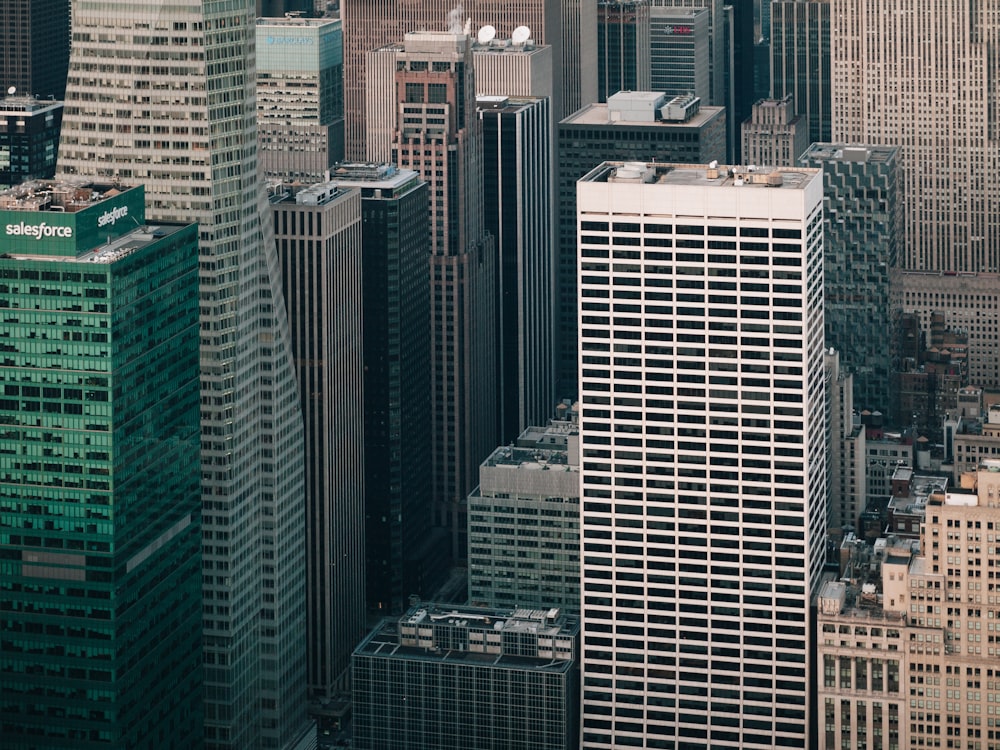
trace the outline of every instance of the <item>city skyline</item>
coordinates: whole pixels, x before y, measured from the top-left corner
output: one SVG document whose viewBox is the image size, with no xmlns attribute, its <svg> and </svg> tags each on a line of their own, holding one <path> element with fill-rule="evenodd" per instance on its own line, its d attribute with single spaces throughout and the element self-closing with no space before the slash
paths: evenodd
<svg viewBox="0 0 1000 750">
<path fill-rule="evenodd" d="M 967 750 L 1000 742 L 980 690 L 1000 691 L 993 533 L 1000 530 L 1000 241 L 995 184 L 996 9 L 945 2 L 885 13 L 853 0 L 739 0 L 556 0 L 446 7 L 434 0 L 274 0 L 138 5 L 114 0 L 75 8 L 64 102 L 1 80 L 0 168 L 13 190 L 0 193 L 0 734 L 17 747 L 383 748 L 403 746 L 539 750 L 902 747 L 943 737 Z M 0 75 L 58 73 L 63 47 L 38 55 L 39 29 L 60 29 L 62 0 L 39 16 L 37 0 L 0 0 Z M 612 81 L 654 81 L 655 91 L 605 91 Z"/>
</svg>

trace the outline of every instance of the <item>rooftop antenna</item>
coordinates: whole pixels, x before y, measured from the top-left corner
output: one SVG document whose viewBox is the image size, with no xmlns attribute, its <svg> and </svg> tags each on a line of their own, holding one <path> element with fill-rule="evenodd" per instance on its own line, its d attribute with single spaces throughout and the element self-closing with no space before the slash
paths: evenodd
<svg viewBox="0 0 1000 750">
<path fill-rule="evenodd" d="M 529 27 L 521 25 L 515 28 L 511 35 L 511 43 L 515 45 L 519 45 L 523 44 L 529 40 L 531 35 Z"/>
<path fill-rule="evenodd" d="M 7 91 L 8 96 L 14 96 L 16 92 L 16 87 L 14 86 L 10 86 Z"/>
</svg>

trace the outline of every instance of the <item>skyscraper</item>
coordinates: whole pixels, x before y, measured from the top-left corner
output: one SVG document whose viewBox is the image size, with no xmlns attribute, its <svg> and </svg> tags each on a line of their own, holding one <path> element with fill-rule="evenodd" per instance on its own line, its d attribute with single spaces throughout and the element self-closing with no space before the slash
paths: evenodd
<svg viewBox="0 0 1000 750">
<path fill-rule="evenodd" d="M 428 184 L 413 170 L 399 170 L 391 165 L 340 164 L 332 184 L 361 191 L 363 308 L 366 590 L 369 611 L 384 615 L 402 613 L 411 594 L 424 595 L 435 590 L 447 559 L 440 530 L 432 530 L 431 484 L 430 321 Z"/>
<path fill-rule="evenodd" d="M 805 748 L 811 725 L 810 607 L 825 559 L 826 438 L 822 324 L 822 181 L 818 170 L 735 171 L 727 168 L 613 162 L 594 169 L 579 182 L 583 599 L 583 748 L 638 747 Z"/>
<path fill-rule="evenodd" d="M 995 79 L 1000 28 L 995 5 L 959 2 L 925 3 L 893 2 L 874 8 L 858 0 L 842 0 L 831 20 L 833 139 L 844 142 L 899 146 L 904 235 L 903 266 L 908 269 L 965 272 L 999 272 L 1000 264 L 1000 185 L 994 177 L 1000 167 L 1000 138 Z"/>
<path fill-rule="evenodd" d="M 416 3 L 397 0 L 344 0 L 342 6 L 345 40 L 345 109 L 347 158 L 355 160 L 373 159 L 365 151 L 365 96 L 372 86 L 367 77 L 365 55 L 372 50 L 401 41 L 405 34 L 419 30 L 462 31 L 467 20 L 471 21 L 471 32 L 474 36 L 482 26 L 493 25 L 500 38 L 509 39 L 516 27 L 527 26 L 534 41 L 552 47 L 554 63 L 554 95 L 553 110 L 557 116 L 565 116 L 597 99 L 596 5 L 578 0 L 533 0 L 528 4 L 514 5 L 497 0 L 474 0 L 458 5 L 451 0 L 420 0 Z"/>
<path fill-rule="evenodd" d="M 26 97 L 0 97 L 0 186 L 11 186 L 30 180 L 51 178 L 55 175 L 56 160 L 63 109 L 63 102 L 42 101 Z"/>
<path fill-rule="evenodd" d="M 808 118 L 809 142 L 830 142 L 832 130 L 831 66 L 831 0 L 772 0 L 770 7 L 771 19 L 771 96 L 779 99 L 792 94 L 796 113 Z M 853 142 L 875 142 L 856 137 Z M 855 100 L 858 96 L 859 89 L 850 93 Z"/>
<path fill-rule="evenodd" d="M 841 365 L 853 374 L 854 401 L 860 409 L 877 410 L 888 413 L 895 401 L 892 391 L 895 346 L 894 337 L 897 319 L 889 302 L 891 281 L 897 265 L 902 237 L 901 210 L 898 194 L 898 151 L 895 147 L 815 143 L 801 156 L 800 163 L 808 168 L 822 168 L 825 194 L 824 235 L 824 281 L 825 343 L 840 353 Z"/>
<path fill-rule="evenodd" d="M 305 431 L 306 507 L 308 679 L 311 698 L 326 699 L 346 688 L 351 651 L 365 632 L 364 471 L 362 359 L 361 201 L 359 192 L 322 182 L 294 193 L 279 190 L 272 201 L 272 216 L 298 376 Z"/>
<path fill-rule="evenodd" d="M 99 5 L 79 5 L 73 15 L 74 36 L 58 170 L 65 176 L 86 175 L 144 183 L 151 219 L 199 221 L 200 280 L 204 662 L 206 666 L 205 740 L 212 748 L 293 747 L 307 739 L 311 727 L 306 716 L 303 426 L 281 281 L 266 197 L 258 174 L 255 100 L 255 22 L 252 2 L 217 4 L 189 0 L 169 5 L 113 1 Z"/>
<path fill-rule="evenodd" d="M 650 91 L 666 94 L 668 98 L 690 94 L 698 97 L 707 104 L 710 97 L 710 12 L 704 7 L 691 8 L 654 6 L 650 11 Z"/>
<path fill-rule="evenodd" d="M 0 731 L 5 749 L 202 747 L 201 508 L 199 482 L 199 434 L 197 229 L 194 225 L 144 224 L 143 189 L 106 184 L 61 184 L 32 182 L 0 195 L 0 305 L 3 309 L 0 417 Z"/>
<path fill-rule="evenodd" d="M 257 71 L 257 105 L 261 171 L 265 177 L 312 182 L 322 179 L 332 165 L 343 160 L 344 133 L 343 112 L 343 40 L 341 22 L 337 19 L 290 18 L 258 18 L 256 27 Z"/>
<path fill-rule="evenodd" d="M 402 168 L 415 170 L 428 182 L 430 197 L 431 247 L 430 259 L 432 371 L 432 489 L 439 524 L 452 531 L 452 553 L 461 559 L 465 553 L 465 499 L 475 484 L 479 465 L 496 444 L 496 260 L 493 238 L 485 232 L 482 124 L 476 112 L 474 76 L 470 38 L 463 33 L 421 32 L 406 35 L 403 49 L 397 53 L 395 81 L 399 107 L 393 149 L 396 163 Z"/>
<path fill-rule="evenodd" d="M 487 231 L 493 236 L 498 258 L 496 299 L 497 343 L 497 415 L 500 445 L 513 440 L 529 425 L 543 423 L 555 402 L 554 363 L 553 275 L 555 230 L 551 200 L 553 189 L 550 100 L 541 98 L 479 97 L 476 102 L 483 131 L 484 208 Z"/>
<path fill-rule="evenodd" d="M 751 118 L 741 123 L 742 158 L 747 164 L 777 166 L 795 166 L 808 147 L 808 124 L 805 117 L 795 115 L 792 95 L 787 95 L 781 99 L 761 99 L 753 105 Z"/>
<path fill-rule="evenodd" d="M 610 96 L 620 91 L 650 91 L 650 6 L 648 0 L 599 0 L 597 5 L 598 67 L 598 102 L 606 102 Z"/>
<path fill-rule="evenodd" d="M 70 0 L 0 0 L 0 18 L 3 22 L 0 31 L 0 95 L 13 86 L 20 95 L 62 99 L 65 89 L 70 47 Z"/>
<path fill-rule="evenodd" d="M 720 107 L 702 107 L 698 99 L 684 98 L 669 102 L 662 94 L 651 92 L 620 92 L 610 97 L 608 104 L 595 104 L 562 121 L 558 127 L 558 215 L 556 335 L 557 396 L 577 395 L 578 322 L 577 317 L 577 275 L 576 182 L 605 159 L 643 161 L 654 158 L 668 162 L 706 163 L 713 160 L 723 160 L 726 153 L 726 111 Z"/>
<path fill-rule="evenodd" d="M 705 103 L 714 106 L 729 106 L 726 88 L 726 73 L 729 57 L 725 41 L 725 33 L 726 17 L 723 0 L 651 0 L 651 8 L 707 8 L 709 12 L 709 23 L 710 93 Z M 731 113 L 727 113 L 727 121 L 732 119 Z"/>
</svg>

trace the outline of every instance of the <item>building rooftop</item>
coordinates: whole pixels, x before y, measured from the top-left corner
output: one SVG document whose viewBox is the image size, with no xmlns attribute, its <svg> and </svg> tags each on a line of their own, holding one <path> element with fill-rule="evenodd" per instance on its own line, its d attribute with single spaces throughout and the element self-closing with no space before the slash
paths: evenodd
<svg viewBox="0 0 1000 750">
<path fill-rule="evenodd" d="M 82 181 L 78 182 L 47 180 L 33 180 L 9 188 L 0 192 L 0 211 L 17 211 L 75 213 L 100 203 L 129 189 L 120 185 Z"/>
<path fill-rule="evenodd" d="M 0 113 L 6 113 L 27 114 L 33 116 L 63 107 L 63 101 L 37 99 L 33 97 L 23 96 L 8 96 L 4 98 L 0 98 Z"/>
<path fill-rule="evenodd" d="M 372 655 L 428 661 L 475 662 L 496 667 L 517 667 L 552 672 L 566 672 L 571 669 L 576 657 L 576 642 L 580 627 L 578 617 L 564 614 L 560 609 L 537 610 L 519 609 L 501 609 L 422 603 L 412 607 L 398 619 L 384 619 L 355 650 L 355 655 Z"/>
<path fill-rule="evenodd" d="M 583 177 L 579 182 L 626 182 L 696 187 L 747 187 L 753 189 L 776 188 L 786 190 L 802 190 L 820 174 L 819 170 L 802 168 L 742 166 L 718 165 L 715 161 L 708 165 L 668 164 L 637 162 L 604 162 Z"/>
<path fill-rule="evenodd" d="M 505 446 L 496 449 L 484 462 L 483 466 L 504 466 L 527 470 L 541 470 L 578 471 L 580 467 L 568 464 L 567 453 L 566 448 L 550 450 L 537 448 L 523 448 L 511 446 Z"/>
<path fill-rule="evenodd" d="M 699 128 L 714 119 L 725 115 L 725 107 L 703 106 L 688 119 L 683 121 L 630 119 L 612 119 L 613 108 L 606 103 L 594 103 L 584 107 L 561 121 L 559 125 L 588 126 L 644 127 L 659 128 Z M 648 92 L 627 92 L 631 98 L 640 104 L 644 102 L 649 106 L 655 106 L 655 102 L 664 96 L 662 93 Z"/>
<path fill-rule="evenodd" d="M 892 159 L 898 151 L 898 147 L 888 145 L 850 144 L 812 143 L 800 159 L 804 160 L 811 159 L 825 161 L 860 162 L 885 163 Z"/>
<path fill-rule="evenodd" d="M 297 16 L 284 16 L 286 17 L 257 18 L 256 23 L 257 27 L 321 27 L 341 23 L 341 20 L 337 18 L 309 18 Z"/>
</svg>

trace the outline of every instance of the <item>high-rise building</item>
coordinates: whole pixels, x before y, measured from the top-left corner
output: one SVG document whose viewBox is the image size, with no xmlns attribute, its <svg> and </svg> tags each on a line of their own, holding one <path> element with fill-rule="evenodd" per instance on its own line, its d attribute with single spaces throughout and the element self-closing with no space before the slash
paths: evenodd
<svg viewBox="0 0 1000 750">
<path fill-rule="evenodd" d="M 305 520 L 302 418 L 280 274 L 267 201 L 257 167 L 255 40 L 254 3 L 215 4 L 189 0 L 167 5 L 111 0 L 100 5 L 78 5 L 73 15 L 74 37 L 58 165 L 59 173 L 144 183 L 149 217 L 156 221 L 182 220 L 199 222 L 202 425 L 203 612 L 205 680 L 205 738 L 209 748 L 296 747 L 314 732 L 306 714 L 305 629 Z"/>
<path fill-rule="evenodd" d="M 0 186 L 11 186 L 31 180 L 52 178 L 55 174 L 56 160 L 63 109 L 63 102 L 43 101 L 25 97 L 0 97 Z"/>
<path fill-rule="evenodd" d="M 613 162 L 594 169 L 578 183 L 580 247 L 582 567 L 583 628 L 583 748 L 648 747 L 774 748 L 807 746 L 813 718 L 810 609 L 825 559 L 827 472 L 822 313 L 822 180 L 818 169 L 745 170 L 734 168 Z"/>
<path fill-rule="evenodd" d="M 832 135 L 831 52 L 830 0 L 771 0 L 771 96 L 778 99 L 792 94 L 796 113 L 807 118 L 809 129 L 809 142 L 830 142 Z M 854 142 L 877 142 L 854 138 Z M 850 95 L 856 99 L 860 92 L 854 91 Z"/>
<path fill-rule="evenodd" d="M 70 0 L 0 0 L 0 17 L 3 21 L 0 31 L 0 95 L 14 87 L 16 93 L 31 97 L 62 99 L 65 91 L 70 49 Z"/>
<path fill-rule="evenodd" d="M 804 154 L 809 145 L 808 136 L 808 126 L 805 118 L 795 114 L 792 97 L 788 95 L 781 99 L 761 99 L 753 105 L 751 118 L 741 123 L 742 151 L 742 160 L 748 164 L 792 167 L 796 165 L 800 156 Z"/>
<path fill-rule="evenodd" d="M 545 427 L 528 427 L 512 445 L 497 448 L 480 467 L 480 482 L 469 498 L 469 602 L 477 606 L 541 609 L 557 607 L 576 612 L 580 611 L 579 442 L 577 425 L 560 421 Z"/>
<path fill-rule="evenodd" d="M 839 352 L 829 347 L 825 355 L 827 397 L 828 401 L 829 445 L 828 450 L 830 475 L 828 509 L 828 527 L 832 533 L 844 529 L 857 530 L 860 515 L 867 507 L 867 473 L 866 428 L 854 419 L 853 375 L 841 368 Z"/>
<path fill-rule="evenodd" d="M 726 79 L 729 56 L 725 41 L 726 14 L 724 10 L 725 4 L 722 0 L 651 0 L 651 8 L 707 8 L 709 12 L 709 63 L 710 71 L 709 94 L 704 103 L 714 106 L 728 106 L 728 98 L 726 88 Z M 727 115 L 727 119 L 732 119 L 731 115 Z"/>
<path fill-rule="evenodd" d="M 890 304 L 890 279 L 897 265 L 902 234 L 901 205 L 898 199 L 898 151 L 895 147 L 813 143 L 800 158 L 802 166 L 823 169 L 825 214 L 824 219 L 824 284 L 825 343 L 840 352 L 841 364 L 854 375 L 854 401 L 860 408 L 887 412 L 894 401 L 891 387 L 895 353 L 894 336 L 896 317 Z"/>
<path fill-rule="evenodd" d="M 306 589 L 308 646 L 306 655 L 310 696 L 321 700 L 347 687 L 351 651 L 365 632 L 364 465 L 362 362 L 361 200 L 359 191 L 321 183 L 294 192 L 278 188 L 272 199 L 271 211 L 297 372 L 305 430 L 305 521 L 307 561 Z"/>
<path fill-rule="evenodd" d="M 492 38 L 489 42 L 483 41 L 490 35 L 481 29 L 479 37 L 473 45 L 473 64 L 475 72 L 476 94 L 489 96 L 542 97 L 553 98 L 553 51 L 551 46 L 535 44 L 533 40 L 512 40 Z"/>
<path fill-rule="evenodd" d="M 538 45 L 529 39 L 515 43 L 508 39 L 496 39 L 481 28 L 479 36 L 472 46 L 472 57 L 475 80 L 476 95 L 509 97 L 553 97 L 553 50 L 550 46 Z M 399 115 L 399 107 L 395 84 L 396 58 L 404 49 L 404 44 L 391 44 L 371 51 L 366 55 L 367 75 L 369 83 L 365 99 L 365 152 L 369 163 L 391 162 L 393 141 Z"/>
<path fill-rule="evenodd" d="M 902 315 L 911 313 L 916 316 L 925 340 L 931 340 L 932 322 L 935 314 L 943 314 L 945 326 L 964 331 L 968 334 L 968 370 L 970 381 L 987 388 L 1000 388 L 1000 352 L 996 345 L 1000 332 L 1000 291 L 995 273 L 962 273 L 922 271 L 902 271 L 895 277 L 890 287 L 892 307 Z"/>
<path fill-rule="evenodd" d="M 553 271 L 555 231 L 551 198 L 553 190 L 550 100 L 542 98 L 477 97 L 477 106 L 483 132 L 483 154 L 484 200 L 486 230 L 493 236 L 498 259 L 496 300 L 497 344 L 497 420 L 500 445 L 512 440 L 531 424 L 543 423 L 555 400 L 554 369 Z"/>
<path fill-rule="evenodd" d="M 474 75 L 470 38 L 463 33 L 421 32 L 406 35 L 403 50 L 397 53 L 396 85 L 399 113 L 393 148 L 395 162 L 402 168 L 417 171 L 429 185 L 431 234 L 430 275 L 432 310 L 431 324 L 432 490 L 439 525 L 452 531 L 452 555 L 462 559 L 466 551 L 465 499 L 476 483 L 479 464 L 496 445 L 496 259 L 493 238 L 485 232 L 482 124 L 476 112 Z"/>
<path fill-rule="evenodd" d="M 941 745 L 994 747 L 1000 740 L 1000 732 L 990 720 L 1000 679 L 995 624 L 998 614 L 995 580 L 989 576 L 1000 563 L 995 540 L 1000 522 L 1000 461 L 984 461 L 973 476 L 972 491 L 932 492 L 927 499 L 919 540 L 883 539 L 839 580 L 827 583 L 818 602 L 819 746 L 824 750 L 848 746 L 929 747 Z"/>
<path fill-rule="evenodd" d="M 524 26 L 537 44 L 552 46 L 554 63 L 554 92 L 553 111 L 561 118 L 597 99 L 596 5 L 580 0 L 536 0 L 524 5 L 513 5 L 497 0 L 473 0 L 457 6 L 452 0 L 422 0 L 412 3 L 395 0 L 344 0 L 341 13 L 345 34 L 345 113 L 347 158 L 357 160 L 373 160 L 365 151 L 365 119 L 366 93 L 373 87 L 367 76 L 366 56 L 370 51 L 388 44 L 398 43 L 408 33 L 420 30 L 463 31 L 470 20 L 469 31 L 475 36 L 482 26 L 493 26 L 499 38 L 509 39 L 517 28 Z"/>
<path fill-rule="evenodd" d="M 997 69 L 996 49 L 1000 40 L 1000 26 L 994 5 L 951 1 L 918 6 L 894 0 L 876 8 L 858 0 L 840 1 L 830 23 L 833 117 L 832 139 L 844 142 L 898 146 L 904 219 L 903 267 L 910 270 L 1000 273 L 1000 185 L 993 177 L 1000 168 L 1000 139 L 996 87 L 991 81 Z"/>
<path fill-rule="evenodd" d="M 431 481 L 430 332 L 430 290 L 427 265 L 430 245 L 427 184 L 414 170 L 399 170 L 391 165 L 347 164 L 337 167 L 332 184 L 361 191 L 363 311 L 366 581 L 368 610 L 381 614 L 398 614 L 405 610 L 409 595 L 431 593 L 442 575 L 446 558 L 440 532 L 432 531 Z"/>
<path fill-rule="evenodd" d="M 282 18 L 258 18 L 256 23 L 258 156 L 264 178 L 315 182 L 323 178 L 329 168 L 344 158 L 343 41 L 340 19 L 311 19 L 293 16 Z"/>
<path fill-rule="evenodd" d="M 462 750 L 469 747 L 511 750 L 577 750 L 579 730 L 578 652 L 579 620 L 554 608 L 539 610 L 499 608 L 455 607 L 425 603 L 412 606 L 402 617 L 383 621 L 357 648 L 353 657 L 353 739 L 357 750 L 386 750 L 403 747 L 413 750 Z"/>
<path fill-rule="evenodd" d="M 651 69 L 650 52 L 650 6 L 648 0 L 598 0 L 597 8 L 598 60 L 598 102 L 606 102 L 608 97 L 620 91 L 651 91 L 650 76 Z"/>
<path fill-rule="evenodd" d="M 556 262 L 556 380 L 558 396 L 576 395 L 577 391 L 577 239 L 576 182 L 605 159 L 629 161 L 661 160 L 667 162 L 705 163 L 724 159 L 726 152 L 726 113 L 722 107 L 701 107 L 701 101 L 687 97 L 669 101 L 661 94 L 650 92 L 621 92 L 611 96 L 607 104 L 595 104 L 562 121 L 558 127 L 558 240 Z"/>
<path fill-rule="evenodd" d="M 653 6 L 650 11 L 650 90 L 664 93 L 668 98 L 690 94 L 708 102 L 710 93 L 710 66 L 709 43 L 710 38 L 709 11 L 703 7 L 673 7 Z"/>
<path fill-rule="evenodd" d="M 727 104 L 729 115 L 731 149 L 730 156 L 732 163 L 747 163 L 742 154 L 742 145 L 740 133 L 740 125 L 752 116 L 752 104 L 757 100 L 754 94 L 754 45 L 758 38 L 754 33 L 754 0 L 731 0 L 727 8 L 729 47 L 727 51 L 731 54 L 730 63 L 727 70 L 728 87 Z"/>
<path fill-rule="evenodd" d="M 0 305 L 3 309 L 0 363 L 0 549 L 0 737 L 9 750 L 76 748 L 202 747 L 202 643 L 197 228 L 191 224 L 144 224 L 143 188 L 108 184 L 32 182 L 0 194 Z"/>
</svg>

